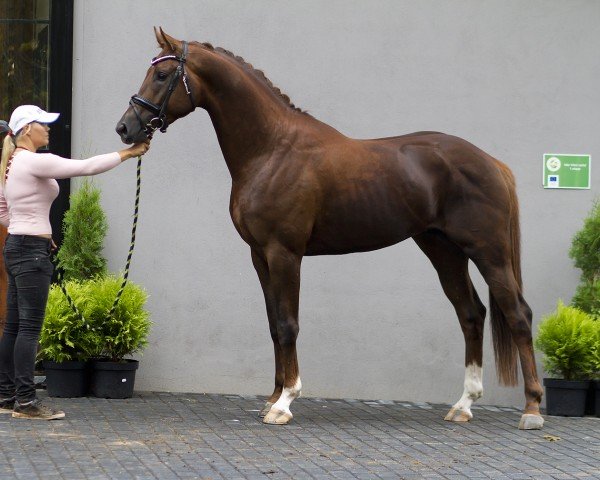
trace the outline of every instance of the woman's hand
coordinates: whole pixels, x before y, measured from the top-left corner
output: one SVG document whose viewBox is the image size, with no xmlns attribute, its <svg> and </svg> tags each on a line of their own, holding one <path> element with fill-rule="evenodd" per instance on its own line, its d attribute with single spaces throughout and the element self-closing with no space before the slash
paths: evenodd
<svg viewBox="0 0 600 480">
<path fill-rule="evenodd" d="M 137 143 L 126 149 L 118 152 L 121 158 L 121 162 L 131 158 L 143 155 L 149 150 L 150 145 L 150 141 L 148 140 L 144 142 Z"/>
</svg>

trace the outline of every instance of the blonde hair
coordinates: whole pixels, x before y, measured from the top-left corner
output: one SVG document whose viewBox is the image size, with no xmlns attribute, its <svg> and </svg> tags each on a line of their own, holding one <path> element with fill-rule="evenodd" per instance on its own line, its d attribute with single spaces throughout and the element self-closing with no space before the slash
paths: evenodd
<svg viewBox="0 0 600 480">
<path fill-rule="evenodd" d="M 2 152 L 0 163 L 0 183 L 3 187 L 5 185 L 6 177 L 6 172 L 9 160 L 14 152 L 16 148 L 16 141 L 11 135 L 7 134 L 4 139 L 3 143 Z"/>
</svg>

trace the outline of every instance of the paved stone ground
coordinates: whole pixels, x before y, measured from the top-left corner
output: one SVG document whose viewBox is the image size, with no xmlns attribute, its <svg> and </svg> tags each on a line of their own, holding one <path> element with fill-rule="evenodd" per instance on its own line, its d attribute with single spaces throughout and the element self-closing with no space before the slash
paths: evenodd
<svg viewBox="0 0 600 480">
<path fill-rule="evenodd" d="M 48 399 L 48 403 L 63 408 L 67 413 L 67 419 L 49 422 L 12 419 L 10 415 L 0 415 L 0 479 L 46 480 L 157 479 L 412 479 L 600 479 L 600 418 L 591 417 L 579 418 L 546 417 L 546 425 L 543 431 L 520 431 L 516 428 L 521 414 L 516 408 L 476 407 L 475 418 L 470 424 L 456 425 L 442 420 L 450 405 L 417 404 L 404 402 L 312 399 L 302 398 L 294 401 L 295 420 L 285 427 L 263 425 L 256 416 L 265 398 L 227 395 L 136 393 L 135 397 L 127 400 L 81 399 Z"/>
</svg>

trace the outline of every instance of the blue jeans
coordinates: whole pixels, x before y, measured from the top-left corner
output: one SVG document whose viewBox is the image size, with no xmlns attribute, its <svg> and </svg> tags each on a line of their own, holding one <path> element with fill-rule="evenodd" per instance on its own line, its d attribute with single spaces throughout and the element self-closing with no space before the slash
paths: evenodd
<svg viewBox="0 0 600 480">
<path fill-rule="evenodd" d="M 51 247 L 51 240 L 34 236 L 9 234 L 4 245 L 4 261 L 8 277 L 7 300 L 7 315 L 3 334 L 0 340 L 0 397 L 7 398 L 15 396 L 20 403 L 28 402 L 36 398 L 34 375 L 35 363 L 40 333 L 44 319 L 49 289 L 54 268 L 50 259 Z"/>
</svg>

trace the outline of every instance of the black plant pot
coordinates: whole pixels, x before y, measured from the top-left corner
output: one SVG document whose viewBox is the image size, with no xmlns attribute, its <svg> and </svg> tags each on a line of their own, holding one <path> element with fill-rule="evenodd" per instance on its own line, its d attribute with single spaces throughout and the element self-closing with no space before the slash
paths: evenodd
<svg viewBox="0 0 600 480">
<path fill-rule="evenodd" d="M 65 398 L 82 397 L 87 394 L 89 385 L 89 372 L 88 363 L 81 361 L 69 361 L 63 362 L 43 361 L 46 378 L 47 394 L 52 397 L 61 397 Z"/>
<path fill-rule="evenodd" d="M 596 415 L 596 404 L 595 406 L 596 400 L 596 381 L 592 380 L 590 383 L 587 395 L 586 402 L 585 411 L 585 415 Z"/>
<path fill-rule="evenodd" d="M 591 385 L 589 390 L 593 392 L 594 400 L 594 412 L 591 414 L 595 414 L 596 417 L 600 417 L 600 380 L 594 380 Z"/>
<path fill-rule="evenodd" d="M 545 378 L 543 382 L 546 389 L 546 410 L 548 415 L 563 416 L 572 416 L 579 417 L 584 416 L 586 403 L 590 382 L 589 380 L 573 381 L 569 380 Z"/>
<path fill-rule="evenodd" d="M 124 360 L 120 362 L 115 362 L 104 360 L 97 360 L 92 362 L 92 375 L 90 388 L 90 392 L 92 396 L 100 398 L 123 399 L 132 397 L 134 388 L 135 375 L 139 362 L 136 360 Z"/>
</svg>

